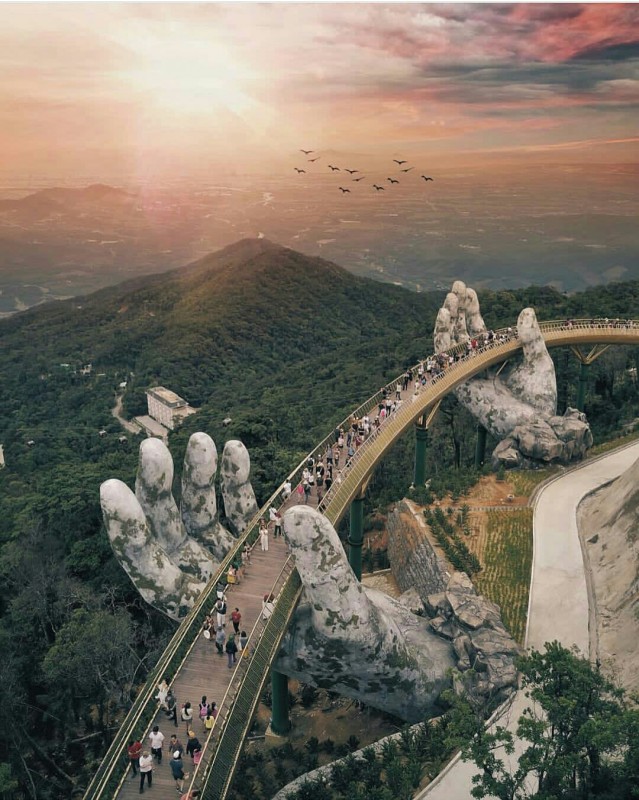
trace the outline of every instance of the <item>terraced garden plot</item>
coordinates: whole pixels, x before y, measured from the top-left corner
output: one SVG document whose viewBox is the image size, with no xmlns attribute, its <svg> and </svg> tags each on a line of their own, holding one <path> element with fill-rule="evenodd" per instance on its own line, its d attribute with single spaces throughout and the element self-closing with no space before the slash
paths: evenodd
<svg viewBox="0 0 639 800">
<path fill-rule="evenodd" d="M 530 574 L 532 559 L 532 522 L 533 510 L 527 507 L 519 508 L 492 510 L 486 512 L 486 529 L 482 552 L 477 552 L 482 564 L 483 569 L 473 577 L 479 591 L 500 606 L 504 623 L 513 636 L 518 642 L 523 643 L 525 633 Z"/>
</svg>

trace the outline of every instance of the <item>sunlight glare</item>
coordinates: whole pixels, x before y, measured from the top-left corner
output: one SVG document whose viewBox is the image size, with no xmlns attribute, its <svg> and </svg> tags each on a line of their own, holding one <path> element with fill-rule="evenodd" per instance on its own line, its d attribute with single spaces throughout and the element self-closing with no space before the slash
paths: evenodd
<svg viewBox="0 0 639 800">
<path fill-rule="evenodd" d="M 163 111 L 179 115 L 211 115 L 223 108 L 243 117 L 256 109 L 258 104 L 242 89 L 242 84 L 250 78 L 249 74 L 229 57 L 220 44 L 177 39 L 155 43 L 155 47 L 145 47 L 146 52 L 141 52 L 142 62 L 138 68 L 134 68 L 128 77 L 132 85 L 150 98 L 154 106 Z"/>
</svg>

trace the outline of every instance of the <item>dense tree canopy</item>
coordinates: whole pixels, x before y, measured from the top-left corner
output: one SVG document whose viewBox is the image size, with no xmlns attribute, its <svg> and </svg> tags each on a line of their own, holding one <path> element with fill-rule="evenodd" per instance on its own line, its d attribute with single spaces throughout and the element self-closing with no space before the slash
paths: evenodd
<svg viewBox="0 0 639 800">
<path fill-rule="evenodd" d="M 182 454 L 191 432 L 207 430 L 221 448 L 226 440 L 239 437 L 249 446 L 258 501 L 266 498 L 317 440 L 382 385 L 432 350 L 431 330 L 444 292 L 422 294 L 356 277 L 334 265 L 270 245 L 239 244 L 186 269 L 134 281 L 86 297 L 45 305 L 0 321 L 0 431 L 7 467 L 0 471 L 0 572 L 5 590 L 0 598 L 0 637 L 12 698 L 2 711 L 19 702 L 26 740 L 5 739 L 0 745 L 0 764 L 10 764 L 9 783 L 17 777 L 33 796 L 26 765 L 33 758 L 45 770 L 35 793 L 45 800 L 57 792 L 47 787 L 47 775 L 55 771 L 42 760 L 55 750 L 71 773 L 86 759 L 82 749 L 68 743 L 99 725 L 106 735 L 89 741 L 99 750 L 105 746 L 113 714 L 126 705 L 130 683 L 141 680 L 173 628 L 141 602 L 112 555 L 101 521 L 97 491 L 101 482 L 115 476 L 133 485 L 140 437 L 124 431 L 112 414 L 116 393 L 122 394 L 126 416 L 146 411 L 144 391 L 152 385 L 165 384 L 201 409 L 169 438 L 179 484 Z M 488 325 L 512 324 L 523 305 L 534 305 L 541 318 L 602 315 L 639 317 L 639 282 L 597 288 L 569 297 L 547 288 L 482 293 L 482 308 Z M 594 364 L 587 410 L 597 438 L 615 431 L 639 415 L 636 385 L 628 369 L 639 366 L 639 348 L 613 348 Z M 132 660 L 110 661 L 105 652 L 104 681 L 73 695 L 63 677 L 54 678 L 52 648 L 70 654 L 69 631 L 91 637 L 100 626 L 127 640 Z M 437 481 L 454 485 L 473 461 L 475 421 L 452 399 L 447 400 L 431 431 L 427 471 Z M 368 502 L 378 506 L 403 495 L 411 481 L 413 441 L 406 436 L 378 469 Z M 579 366 L 568 351 L 555 351 L 562 408 L 574 401 Z M 71 711 L 69 727 L 61 721 Z"/>
</svg>

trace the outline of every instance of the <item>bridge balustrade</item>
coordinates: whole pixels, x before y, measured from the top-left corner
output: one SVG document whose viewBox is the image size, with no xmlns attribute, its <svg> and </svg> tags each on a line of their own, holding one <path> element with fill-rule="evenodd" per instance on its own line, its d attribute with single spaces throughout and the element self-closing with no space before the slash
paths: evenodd
<svg viewBox="0 0 639 800">
<path fill-rule="evenodd" d="M 273 591 L 276 596 L 273 612 L 268 620 L 259 620 L 249 638 L 253 645 L 250 659 L 240 659 L 226 696 L 219 708 L 218 721 L 205 742 L 202 762 L 191 778 L 191 787 L 203 790 L 202 800 L 221 800 L 226 796 L 240 752 L 270 666 L 301 594 L 301 584 L 291 558 L 287 558 Z M 175 676 L 187 659 L 200 633 L 205 617 L 213 603 L 218 582 L 223 581 L 232 562 L 240 557 L 245 543 L 253 544 L 259 536 L 259 522 L 271 506 L 280 507 L 284 481 L 255 515 L 225 558 L 176 632 L 133 704 L 84 795 L 85 800 L 94 800 L 115 797 L 126 776 L 126 745 L 130 739 L 144 740 L 159 706 L 155 698 L 157 685 L 164 676 Z M 380 459 L 402 433 L 425 411 L 459 384 L 514 354 L 521 347 L 515 328 L 495 329 L 495 339 L 470 351 L 464 343 L 450 348 L 449 353 L 460 357 L 423 386 L 366 439 L 348 465 L 343 468 L 341 484 L 334 483 L 320 507 L 333 525 L 337 525 L 364 482 Z M 639 321 L 593 318 L 541 322 L 540 327 L 548 346 L 589 343 L 639 343 Z M 353 418 L 369 414 L 403 377 L 402 373 L 369 398 L 334 428 L 348 428 Z M 334 432 L 330 432 L 309 453 L 286 478 L 294 488 L 298 485 L 309 457 L 324 453 L 328 443 L 335 444 Z"/>
</svg>

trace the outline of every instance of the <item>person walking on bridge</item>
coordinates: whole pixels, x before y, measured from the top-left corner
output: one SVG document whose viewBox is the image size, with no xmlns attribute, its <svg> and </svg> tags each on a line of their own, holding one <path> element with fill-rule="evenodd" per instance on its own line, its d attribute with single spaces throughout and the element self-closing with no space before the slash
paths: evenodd
<svg viewBox="0 0 639 800">
<path fill-rule="evenodd" d="M 142 753 L 142 745 L 140 741 L 137 740 L 133 741 L 129 741 L 127 751 L 131 766 L 132 776 L 130 777 L 135 778 L 137 774 L 139 765 L 139 760 Z"/>
<path fill-rule="evenodd" d="M 140 784 L 139 793 L 143 793 L 144 788 L 145 777 L 150 789 L 152 785 L 153 757 L 149 752 L 145 750 L 140 758 L 139 764 L 140 776 Z"/>
<path fill-rule="evenodd" d="M 224 651 L 224 647 L 226 639 L 226 635 L 224 630 L 222 626 L 218 626 L 215 638 L 215 644 L 218 654 L 218 655 L 222 656 Z"/>
<path fill-rule="evenodd" d="M 149 735 L 149 740 L 152 754 L 157 760 L 158 764 L 161 764 L 162 760 L 162 749 L 164 738 L 164 734 L 160 732 L 158 725 L 155 725 Z"/>
<path fill-rule="evenodd" d="M 225 617 L 227 609 L 226 600 L 218 598 L 215 605 L 215 609 L 217 616 L 217 626 L 225 627 Z"/>
<path fill-rule="evenodd" d="M 235 642 L 235 638 L 233 634 L 231 634 L 228 639 L 226 646 L 226 651 L 228 658 L 228 668 L 232 669 L 237 660 L 236 653 L 237 655 L 238 648 Z"/>
<path fill-rule="evenodd" d="M 234 628 L 235 634 L 240 634 L 240 624 L 242 616 L 237 606 L 231 614 L 231 620 Z"/>
<path fill-rule="evenodd" d="M 176 790 L 182 793 L 184 786 L 184 782 L 185 778 L 188 778 L 188 774 L 184 773 L 181 753 L 178 749 L 172 753 L 172 757 L 169 763 L 173 777 L 175 781 Z"/>
<path fill-rule="evenodd" d="M 265 519 L 260 524 L 260 543 L 262 551 L 267 552 L 268 550 L 268 529 Z"/>
</svg>

